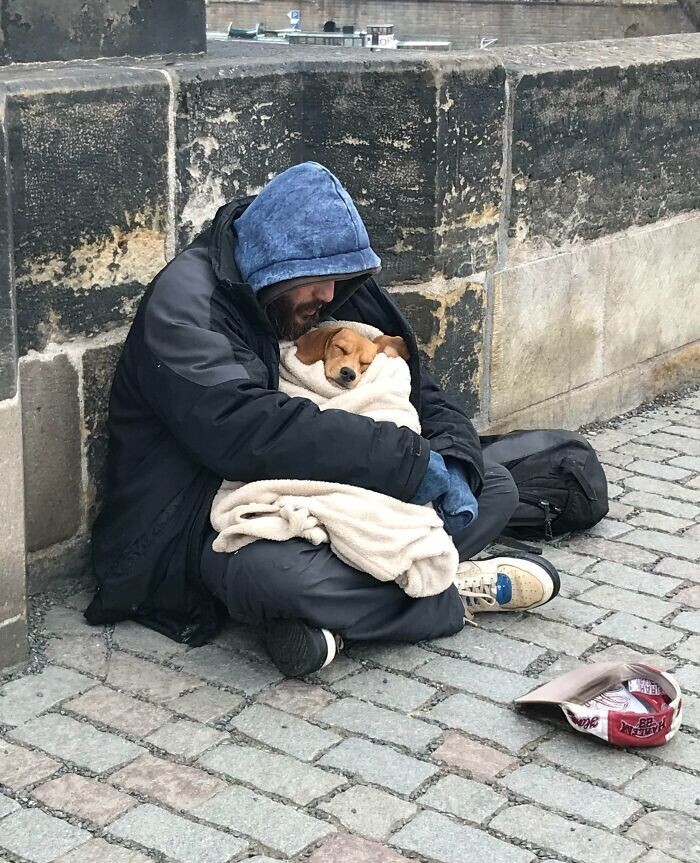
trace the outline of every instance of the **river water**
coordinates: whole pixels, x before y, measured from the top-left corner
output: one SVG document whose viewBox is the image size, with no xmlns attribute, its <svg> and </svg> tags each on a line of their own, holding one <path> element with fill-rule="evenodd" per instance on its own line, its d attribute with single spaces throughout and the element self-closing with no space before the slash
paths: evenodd
<svg viewBox="0 0 700 863">
<path fill-rule="evenodd" d="M 540 44 L 549 42 L 656 35 L 664 33 L 689 32 L 694 30 L 676 3 L 594 4 L 585 1 L 560 3 L 544 2 L 469 2 L 465 0 L 232 0 L 210 0 L 207 7 L 207 26 L 210 31 L 225 31 L 231 23 L 239 27 L 251 27 L 260 22 L 272 29 L 289 27 L 287 12 L 294 8 L 301 11 L 302 29 L 306 31 L 321 30 L 324 22 L 332 18 L 337 25 L 354 24 L 359 27 L 370 24 L 393 23 L 398 40 L 429 39 L 450 41 L 453 49 L 461 50 L 477 48 L 482 38 L 498 38 L 498 44 Z"/>
</svg>

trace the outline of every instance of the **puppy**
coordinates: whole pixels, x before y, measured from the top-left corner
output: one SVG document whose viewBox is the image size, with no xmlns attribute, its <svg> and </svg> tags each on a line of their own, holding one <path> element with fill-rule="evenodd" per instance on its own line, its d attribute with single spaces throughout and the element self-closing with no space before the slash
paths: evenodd
<svg viewBox="0 0 700 863">
<path fill-rule="evenodd" d="M 310 331 L 296 341 L 298 360 L 305 364 L 312 364 L 323 359 L 325 376 L 328 380 L 348 389 L 355 387 L 363 373 L 378 353 L 382 352 L 394 357 L 402 357 L 405 361 L 410 357 L 404 338 L 382 335 L 372 341 L 347 328 L 322 327 Z"/>
</svg>

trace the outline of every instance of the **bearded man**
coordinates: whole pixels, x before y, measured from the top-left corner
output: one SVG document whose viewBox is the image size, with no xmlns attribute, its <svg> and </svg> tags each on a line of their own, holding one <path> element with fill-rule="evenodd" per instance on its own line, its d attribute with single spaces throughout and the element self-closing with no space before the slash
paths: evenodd
<svg viewBox="0 0 700 863">
<path fill-rule="evenodd" d="M 544 604 L 558 592 L 559 578 L 551 563 L 528 555 L 470 560 L 502 531 L 519 501 L 516 486 L 506 468 L 484 463 L 478 437 L 465 409 L 442 392 L 422 366 L 412 330 L 388 294 L 372 277 L 381 269 L 357 209 L 337 178 L 319 163 L 303 163 L 278 175 L 257 196 L 233 200 L 218 211 L 211 225 L 158 274 L 144 296 L 124 346 L 111 391 L 106 500 L 93 529 L 93 558 L 98 590 L 85 616 L 94 625 L 133 618 L 179 641 L 198 646 L 213 636 L 225 617 L 260 628 L 272 661 L 285 675 L 300 676 L 317 670 L 333 660 L 341 640 L 415 642 L 454 634 L 477 612 L 521 610 Z M 337 559 L 327 544 L 315 546 L 299 538 L 280 542 L 258 540 L 231 554 L 213 552 L 210 507 L 222 479 L 243 481 L 299 479 L 349 484 L 419 505 L 447 499 L 458 502 L 450 532 L 463 564 L 459 581 L 437 596 L 410 598 L 394 582 L 383 583 Z M 338 410 L 321 411 L 310 399 L 288 397 L 279 391 L 279 340 L 297 338 L 328 317 L 371 324 L 389 336 L 402 336 L 410 352 L 411 400 L 420 415 L 422 433 Z"/>
</svg>

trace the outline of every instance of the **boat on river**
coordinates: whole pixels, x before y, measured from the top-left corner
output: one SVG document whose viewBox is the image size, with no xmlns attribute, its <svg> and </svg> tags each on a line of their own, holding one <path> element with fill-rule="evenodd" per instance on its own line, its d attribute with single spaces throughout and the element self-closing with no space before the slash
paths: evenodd
<svg viewBox="0 0 700 863">
<path fill-rule="evenodd" d="M 228 31 L 228 39 L 264 42 L 283 43 L 293 46 L 322 46 L 338 48 L 363 48 L 373 50 L 394 50 L 399 49 L 430 50 L 449 50 L 451 43 L 447 41 L 425 41 L 414 40 L 403 42 L 396 38 L 393 24 L 372 24 L 359 29 L 352 25 L 337 27 L 333 21 L 327 21 L 322 32 L 304 31 L 298 28 L 268 29 L 260 22 L 250 29 L 238 28 L 231 24 Z"/>
</svg>

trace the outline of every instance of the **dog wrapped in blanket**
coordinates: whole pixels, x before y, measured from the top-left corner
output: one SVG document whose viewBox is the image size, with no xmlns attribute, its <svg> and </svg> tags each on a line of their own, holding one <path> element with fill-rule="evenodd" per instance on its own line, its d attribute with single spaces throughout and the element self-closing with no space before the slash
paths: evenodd
<svg viewBox="0 0 700 863">
<path fill-rule="evenodd" d="M 394 581 L 412 598 L 439 594 L 455 581 L 459 555 L 432 505 L 416 506 L 379 493 L 348 485 L 297 479 L 291 480 L 266 480 L 248 483 L 224 481 L 212 503 L 211 522 L 218 535 L 213 544 L 214 551 L 230 553 L 257 539 L 283 541 L 297 536 L 317 545 L 328 541 L 334 553 L 346 563 L 382 581 Z M 328 379 L 323 359 L 308 365 L 299 359 L 295 342 L 280 342 L 280 390 L 289 396 L 311 399 L 321 409 L 347 410 L 380 421 L 388 421 L 420 433 L 419 418 L 409 399 L 411 382 L 408 364 L 398 356 L 379 351 L 350 387 Z M 348 328 L 373 342 L 384 335 L 376 328 L 357 322 L 326 322 L 320 327 Z"/>
</svg>

